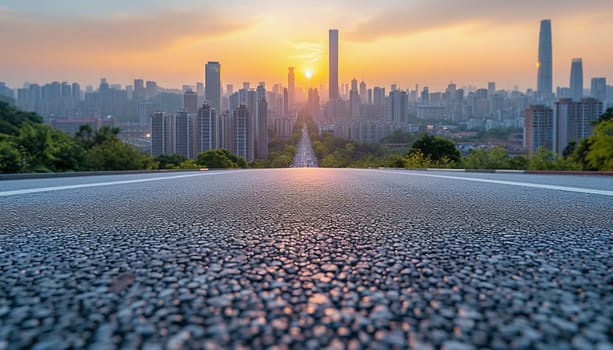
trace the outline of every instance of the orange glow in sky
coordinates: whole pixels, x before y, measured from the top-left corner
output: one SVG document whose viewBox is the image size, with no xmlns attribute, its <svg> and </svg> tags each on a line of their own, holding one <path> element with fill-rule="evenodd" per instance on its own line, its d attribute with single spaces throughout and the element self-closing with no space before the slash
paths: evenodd
<svg viewBox="0 0 613 350">
<path fill-rule="evenodd" d="M 116 2 L 87 3 L 77 0 L 57 0 L 51 4 L 19 0 L 5 0 L 0 7 L 0 44 L 3 49 L 0 58 L 0 81 L 19 88 L 23 82 L 75 81 L 96 86 L 103 77 L 112 83 L 131 84 L 134 79 L 156 80 L 160 86 L 171 88 L 203 80 L 203 66 L 208 61 L 220 61 L 222 69 L 222 83 L 240 85 L 243 81 L 287 84 L 287 67 L 296 66 L 296 85 L 304 88 L 327 86 L 328 28 L 339 28 L 340 83 L 347 83 L 352 79 L 386 87 L 395 81 L 402 89 L 428 85 L 432 91 L 443 90 L 450 81 L 462 85 L 486 86 L 488 81 L 495 81 L 498 88 L 534 88 L 536 84 L 535 60 L 537 56 L 539 21 L 544 18 L 552 19 L 553 39 L 554 86 L 568 86 L 571 58 L 583 57 L 585 86 L 591 77 L 603 76 L 613 81 L 613 30 L 613 2 L 597 0 L 582 2 L 563 1 L 545 4 L 523 1 L 502 4 L 496 1 L 474 0 L 469 7 L 461 1 L 443 0 L 426 2 L 389 0 L 381 4 L 362 1 L 298 1 L 289 3 L 276 0 L 258 2 L 189 0 L 171 2 L 135 0 L 120 6 Z"/>
</svg>

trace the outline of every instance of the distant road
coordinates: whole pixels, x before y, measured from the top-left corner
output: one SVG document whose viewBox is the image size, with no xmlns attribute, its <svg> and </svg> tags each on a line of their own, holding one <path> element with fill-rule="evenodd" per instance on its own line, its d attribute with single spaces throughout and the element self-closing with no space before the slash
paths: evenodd
<svg viewBox="0 0 613 350">
<path fill-rule="evenodd" d="M 301 168 L 297 169 L 220 171 L 0 181 L 0 349 L 124 348 L 217 348 L 283 346 L 294 348 L 380 348 L 461 349 L 496 348 L 607 349 L 613 345 L 613 181 L 608 177 L 511 174 L 481 174 L 426 171 Z"/>
<path fill-rule="evenodd" d="M 313 149 L 308 131 L 305 124 L 301 130 L 301 138 L 296 147 L 296 154 L 292 166 L 293 167 L 301 168 L 302 167 L 318 167 L 318 161 Z"/>
</svg>

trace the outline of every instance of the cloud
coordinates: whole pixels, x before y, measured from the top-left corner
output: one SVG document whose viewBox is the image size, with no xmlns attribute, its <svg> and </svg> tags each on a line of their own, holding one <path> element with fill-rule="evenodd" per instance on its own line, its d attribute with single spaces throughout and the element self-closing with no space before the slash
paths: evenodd
<svg viewBox="0 0 613 350">
<path fill-rule="evenodd" d="M 483 0 L 419 0 L 395 5 L 382 10 L 356 25 L 353 30 L 348 30 L 346 36 L 349 41 L 356 42 L 369 42 L 391 36 L 402 36 L 470 22 L 478 22 L 488 24 L 511 23 L 530 21 L 541 18 L 551 18 L 557 16 L 583 16 L 587 14 L 597 16 L 602 15 L 603 11 L 613 14 L 613 7 L 610 0 L 594 0 L 587 2 L 579 2 L 571 0 L 560 0 L 555 2 Z"/>
<path fill-rule="evenodd" d="M 298 59 L 311 64 L 317 63 L 321 58 L 324 53 L 324 49 L 321 44 L 314 43 L 308 42 L 301 42 L 299 43 L 294 43 L 293 46 L 298 52 L 297 54 L 291 55 L 289 57 L 294 59 Z"/>
<path fill-rule="evenodd" d="M 253 25 L 253 21 L 242 21 L 222 16 L 210 11 L 203 13 L 180 11 L 175 10 L 146 15 L 118 15 L 99 18 L 75 17 L 25 13 L 12 13 L 0 12 L 0 44 L 6 51 L 23 52 L 57 50 L 65 53 L 78 52 L 99 53 L 118 52 L 136 52 L 162 49 L 186 39 L 198 39 L 217 38 L 246 29 Z"/>
</svg>

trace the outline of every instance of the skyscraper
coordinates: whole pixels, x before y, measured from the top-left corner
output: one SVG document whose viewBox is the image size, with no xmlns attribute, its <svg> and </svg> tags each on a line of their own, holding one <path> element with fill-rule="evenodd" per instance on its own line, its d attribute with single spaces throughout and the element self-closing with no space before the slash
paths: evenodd
<svg viewBox="0 0 613 350">
<path fill-rule="evenodd" d="M 293 108 L 295 104 L 295 80 L 294 67 L 288 67 L 288 100 L 289 108 Z"/>
<path fill-rule="evenodd" d="M 339 98 L 338 73 L 338 29 L 330 29 L 329 32 L 329 99 L 331 100 Z"/>
<path fill-rule="evenodd" d="M 578 101 L 582 98 L 583 94 L 583 75 L 582 58 L 573 58 L 571 63 L 570 84 L 570 88 L 571 98 L 576 101 Z"/>
<path fill-rule="evenodd" d="M 220 66 L 219 62 L 209 61 L 205 66 L 205 99 L 210 105 L 213 108 L 219 113 L 221 110 L 221 89 L 220 70 Z"/>
<path fill-rule="evenodd" d="M 537 78 L 537 99 L 541 102 L 547 102 L 552 100 L 552 41 L 551 22 L 548 18 L 541 21 L 540 28 L 539 40 L 538 61 L 537 65 L 538 69 Z"/>
</svg>

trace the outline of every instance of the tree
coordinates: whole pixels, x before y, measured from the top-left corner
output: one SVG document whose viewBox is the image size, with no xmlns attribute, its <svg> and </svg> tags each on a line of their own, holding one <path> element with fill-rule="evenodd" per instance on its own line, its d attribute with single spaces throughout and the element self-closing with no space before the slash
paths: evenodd
<svg viewBox="0 0 613 350">
<path fill-rule="evenodd" d="M 468 169 L 511 169 L 510 162 L 511 158 L 503 147 L 498 146 L 491 149 L 472 149 L 464 159 L 464 166 Z"/>
<path fill-rule="evenodd" d="M 160 169 L 173 169 L 179 167 L 179 165 L 188 160 L 183 155 L 177 154 L 161 154 L 153 159 L 158 163 Z"/>
<path fill-rule="evenodd" d="M 409 151 L 409 156 L 419 150 L 426 156 L 427 156 L 434 162 L 446 162 L 444 161 L 459 163 L 461 159 L 461 154 L 457 149 L 454 142 L 448 139 L 442 137 L 425 134 L 415 142 Z"/>
<path fill-rule="evenodd" d="M 137 148 L 131 145 L 124 143 L 119 140 L 112 140 L 93 146 L 87 153 L 87 157 L 86 161 L 87 167 L 91 170 L 134 170 L 150 168 L 154 167 L 153 163 L 139 152 Z"/>
<path fill-rule="evenodd" d="M 196 161 L 198 165 L 210 168 L 246 168 L 247 164 L 244 158 L 235 155 L 231 153 L 225 149 L 215 149 L 202 152 L 197 156 Z"/>
<path fill-rule="evenodd" d="M 5 102 L 0 102 L 0 134 L 4 134 L 16 136 L 23 125 L 27 123 L 32 124 L 42 124 L 43 119 L 35 113 L 21 111 L 17 109 Z"/>
<path fill-rule="evenodd" d="M 107 142 L 114 141 L 119 141 L 118 135 L 121 129 L 108 126 L 104 126 L 97 130 L 93 138 L 93 145 L 101 145 Z"/>
<path fill-rule="evenodd" d="M 601 115 L 596 123 L 597 124 L 608 121 L 613 119 L 613 108 L 609 108 Z"/>
<path fill-rule="evenodd" d="M 533 170 L 579 170 L 580 166 L 576 163 L 570 159 L 565 159 L 554 152 L 543 147 L 539 147 L 536 151 L 531 153 L 528 158 L 528 169 Z"/>
<path fill-rule="evenodd" d="M 75 138 L 79 144 L 81 144 L 85 149 L 89 149 L 94 146 L 94 132 L 91 127 L 90 125 L 86 124 L 79 126 L 79 131 L 75 134 Z"/>
<path fill-rule="evenodd" d="M 12 142 L 6 141 L 0 141 L 0 172 L 14 173 L 22 171 L 22 156 L 18 149 Z"/>
<path fill-rule="evenodd" d="M 590 143 L 589 150 L 585 158 L 591 167 L 600 170 L 613 170 L 613 117 L 600 118 L 601 119 L 595 127 L 592 136 L 590 136 Z M 608 109 L 606 112 L 613 116 L 613 109 Z"/>
</svg>

